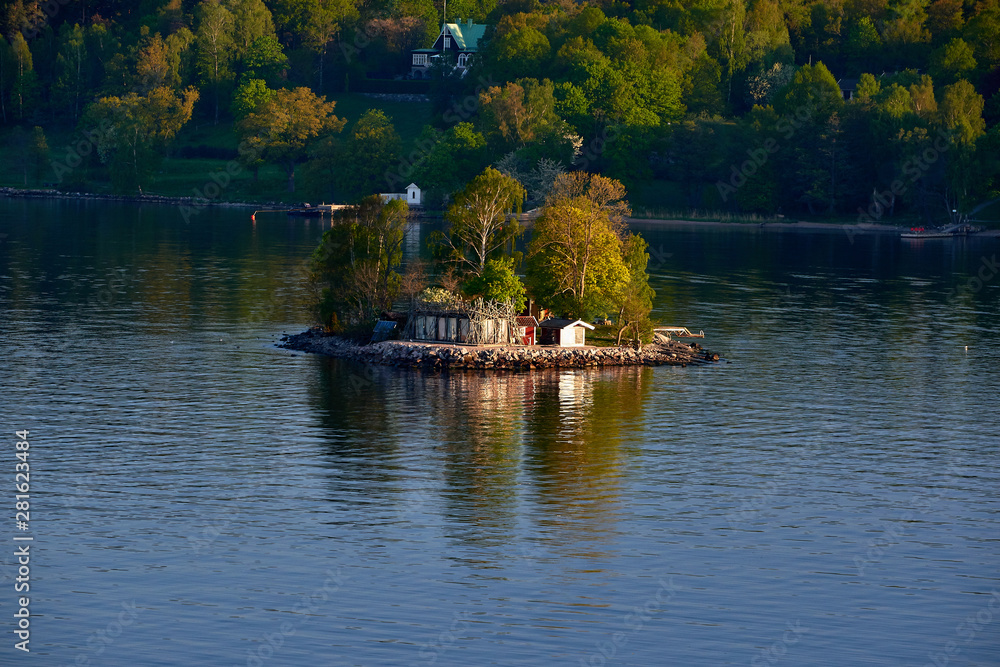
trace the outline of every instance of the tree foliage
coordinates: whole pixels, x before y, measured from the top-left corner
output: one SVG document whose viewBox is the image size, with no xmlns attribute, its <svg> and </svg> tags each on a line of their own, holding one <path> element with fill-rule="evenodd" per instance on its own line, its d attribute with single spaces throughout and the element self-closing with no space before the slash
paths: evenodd
<svg viewBox="0 0 1000 667">
<path fill-rule="evenodd" d="M 535 226 L 528 249 L 527 264 L 527 282 L 533 295 L 564 315 L 583 318 L 610 311 L 629 279 L 629 272 L 623 258 L 624 217 L 629 212 L 622 183 L 597 175 L 575 172 L 558 177 L 551 193 Z"/>
<path fill-rule="evenodd" d="M 520 213 L 525 196 L 524 187 L 514 179 L 504 175 L 492 167 L 488 167 L 481 174 L 472 179 L 464 189 L 457 194 L 446 215 L 449 226 L 447 232 L 436 236 L 444 261 L 453 265 L 461 272 L 481 276 L 489 259 L 505 254 L 505 250 L 512 250 L 512 242 L 520 232 L 520 225 L 514 213 Z"/>
<path fill-rule="evenodd" d="M 354 201 L 377 192 L 386 187 L 384 173 L 397 163 L 401 142 L 390 119 L 380 110 L 369 110 L 355 123 L 342 149 L 337 156 L 337 163 L 340 167 L 337 171 L 337 181 L 343 201 Z"/>
<path fill-rule="evenodd" d="M 617 323 L 618 331 L 616 343 L 620 345 L 622 336 L 626 330 L 630 332 L 632 340 L 637 343 L 652 327 L 650 316 L 656 292 L 650 287 L 647 269 L 649 255 L 647 251 L 648 245 L 641 236 L 633 233 L 627 235 L 622 245 L 622 257 L 628 272 L 628 279 L 619 289 L 615 296 L 614 303 L 617 309 Z"/>
<path fill-rule="evenodd" d="M 130 93 L 122 97 L 106 97 L 89 106 L 84 115 L 83 122 L 84 127 L 109 127 L 97 146 L 101 161 L 107 165 L 115 188 L 121 192 L 141 191 L 158 164 L 164 148 L 190 119 L 198 94 L 196 89 L 190 88 L 178 93 L 165 86 L 160 86 L 143 95 Z"/>
<path fill-rule="evenodd" d="M 308 145 L 319 137 L 342 131 L 345 121 L 334 115 L 335 102 L 327 102 L 324 98 L 318 97 L 307 88 L 301 87 L 291 90 L 278 90 L 268 99 L 259 104 L 255 110 L 244 117 L 238 124 L 238 130 L 250 153 L 260 155 L 263 159 L 282 165 L 286 171 L 289 191 L 295 192 L 295 165 L 305 157 Z"/>
<path fill-rule="evenodd" d="M 402 248 L 409 206 L 402 200 L 383 201 L 377 194 L 362 200 L 358 205 L 339 212 L 331 228 L 324 234 L 310 261 L 310 280 L 316 291 L 317 319 L 329 330 L 343 332 L 369 331 L 382 310 L 390 310 L 401 286 L 401 278 L 397 270 L 402 260 Z"/>
<path fill-rule="evenodd" d="M 418 182 L 436 206 L 488 165 L 512 165 L 525 180 L 542 160 L 627 181 L 640 203 L 649 206 L 723 208 L 736 213 L 850 215 L 868 207 L 872 190 L 884 191 L 911 165 L 907 161 L 952 127 L 970 144 L 926 170 L 891 211 L 932 215 L 915 194 L 947 187 L 972 207 L 990 196 L 994 162 L 967 156 L 982 155 L 980 144 L 1000 118 L 1000 2 L 998 0 L 712 0 L 678 4 L 667 0 L 497 3 L 495 0 L 453 0 L 448 17 L 475 18 L 489 27 L 467 72 L 456 71 L 452 57 L 435 58 L 431 83 L 391 80 L 411 77 L 410 50 L 429 47 L 440 30 L 440 5 L 428 0 L 89 0 L 71 11 L 40 0 L 8 1 L 0 13 L 0 124 L 8 131 L 38 125 L 54 136 L 81 126 L 86 108 L 108 98 L 143 97 L 162 87 L 178 95 L 197 87 L 200 101 L 191 111 L 199 126 L 206 121 L 226 127 L 235 120 L 235 144 L 256 133 L 253 151 L 241 151 L 241 161 L 255 168 L 267 160 L 281 163 L 292 176 L 295 164 L 308 154 L 315 185 L 322 175 L 344 175 L 356 158 L 323 131 L 307 139 L 293 160 L 257 130 L 247 134 L 247 116 L 259 115 L 279 90 L 311 89 L 316 96 L 351 91 L 363 80 L 382 79 L 375 85 L 431 94 L 434 116 L 412 148 L 402 122 L 404 157 L 381 176 L 387 190 Z M 166 142 L 148 141 L 152 165 L 165 154 Z M 766 160 L 747 160 L 771 140 Z M 103 169 L 76 172 L 75 178 L 104 176 Z M 719 181 L 736 190 L 717 197 Z M 961 82 L 984 101 L 978 119 L 976 99 Z M 968 166 L 958 171 L 956 156 L 962 153 Z M 533 200 L 546 194 L 525 184 Z M 758 124 L 769 113 L 775 114 L 767 129 Z"/>
<path fill-rule="evenodd" d="M 525 287 L 521 280 L 515 273 L 514 269 L 515 259 L 511 257 L 499 257 L 487 260 L 484 269 L 480 275 L 475 275 L 467 281 L 463 287 L 465 294 L 470 297 L 481 297 L 485 300 L 511 304 L 515 312 L 519 312 L 524 308 L 526 301 Z"/>
</svg>

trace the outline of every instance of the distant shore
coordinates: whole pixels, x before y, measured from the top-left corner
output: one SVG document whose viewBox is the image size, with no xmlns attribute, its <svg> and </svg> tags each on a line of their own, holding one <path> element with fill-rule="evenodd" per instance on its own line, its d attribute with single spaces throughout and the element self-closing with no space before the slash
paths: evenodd
<svg viewBox="0 0 1000 667">
<path fill-rule="evenodd" d="M 828 222 L 770 220 L 755 222 L 670 219 L 631 217 L 625 220 L 630 224 L 643 224 L 689 226 L 724 227 L 740 227 L 748 229 L 799 230 L 849 230 L 853 232 L 876 233 L 897 233 L 910 228 L 904 225 L 878 224 L 855 224 Z"/>
<path fill-rule="evenodd" d="M 778 220 L 772 221 L 749 222 L 643 218 L 631 217 L 626 219 L 628 224 L 648 224 L 654 226 L 701 227 L 736 227 L 750 230 L 755 229 L 778 231 L 842 231 L 849 236 L 861 234 L 896 234 L 910 230 L 911 224 L 896 225 L 892 224 L 864 223 L 858 224 L 827 222 Z M 974 236 L 1000 237 L 1000 229 L 985 229 Z"/>
<path fill-rule="evenodd" d="M 75 200 L 160 204 L 186 206 L 199 209 L 209 206 L 259 209 L 263 207 L 294 208 L 294 204 L 270 201 L 236 201 L 162 195 L 126 195 L 99 193 L 62 191 L 51 188 L 26 188 L 0 187 L 0 197 Z M 768 230 L 775 231 L 842 231 L 852 237 L 859 234 L 897 234 L 909 229 L 910 225 L 867 223 L 857 224 L 826 222 L 781 220 L 753 222 L 673 219 L 630 217 L 625 220 L 630 225 L 648 225 L 660 227 L 719 227 Z M 438 219 L 441 213 L 418 209 L 411 211 L 412 217 Z M 1000 229 L 986 229 L 975 236 L 1000 237 Z M 530 228 L 534 220 L 524 220 L 524 224 Z"/>
<path fill-rule="evenodd" d="M 38 188 L 33 189 L 25 188 L 0 187 L 0 196 L 11 197 L 54 199 L 94 200 L 113 202 L 148 203 L 178 205 L 184 205 L 194 207 L 214 206 L 256 208 L 264 206 L 278 206 L 289 207 L 292 205 L 276 202 L 255 202 L 229 201 L 190 197 L 183 197 L 159 195 L 118 195 L 114 194 L 62 191 L 54 189 Z"/>
<path fill-rule="evenodd" d="M 620 346 L 598 347 L 594 346 L 576 347 L 502 345 L 477 346 L 442 342 L 426 342 L 393 340 L 367 345 L 360 345 L 336 336 L 324 334 L 321 329 L 312 329 L 303 333 L 283 337 L 277 346 L 288 349 L 353 360 L 373 364 L 434 370 L 459 369 L 524 370 L 552 368 L 607 366 L 666 365 L 680 366 L 713 364 L 719 361 L 719 355 L 705 350 L 698 344 L 687 344 L 676 341 L 646 345 L 640 350 Z"/>
</svg>

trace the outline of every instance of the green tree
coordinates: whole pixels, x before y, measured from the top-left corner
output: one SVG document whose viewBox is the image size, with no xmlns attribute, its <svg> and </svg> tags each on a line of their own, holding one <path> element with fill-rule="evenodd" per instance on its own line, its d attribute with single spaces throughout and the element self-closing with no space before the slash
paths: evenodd
<svg viewBox="0 0 1000 667">
<path fill-rule="evenodd" d="M 975 8 L 964 29 L 962 36 L 967 43 L 973 46 L 976 60 L 984 71 L 989 71 L 1000 65 L 1000 0 L 982 0 L 976 4 Z"/>
<path fill-rule="evenodd" d="M 16 65 L 12 48 L 4 37 L 0 34 L 0 113 L 5 124 L 8 122 L 7 113 L 8 102 L 13 90 L 16 73 Z"/>
<path fill-rule="evenodd" d="M 746 46 L 747 24 L 746 5 L 744 0 L 726 0 L 715 26 L 716 39 L 713 45 L 717 59 L 724 69 L 724 78 L 726 89 L 726 103 L 732 103 L 732 87 L 733 81 L 737 74 L 745 68 L 750 59 Z"/>
<path fill-rule="evenodd" d="M 470 278 L 463 286 L 463 290 L 468 297 L 481 297 L 486 300 L 512 304 L 515 312 L 523 311 L 526 301 L 526 295 L 524 285 L 514 271 L 515 258 L 511 257 L 500 257 L 487 260 L 483 272 Z"/>
<path fill-rule="evenodd" d="M 929 71 L 934 80 L 941 84 L 950 84 L 962 78 L 968 78 L 970 72 L 974 71 L 977 64 L 973 54 L 973 49 L 962 38 L 954 38 L 944 45 L 936 49 L 931 53 Z"/>
<path fill-rule="evenodd" d="M 926 56 L 926 50 L 922 46 L 930 42 L 930 34 L 925 25 L 927 18 L 926 8 L 928 0 L 894 0 L 889 3 L 887 14 L 882 27 L 882 36 L 887 47 L 893 51 L 898 62 L 911 62 L 921 55 Z"/>
<path fill-rule="evenodd" d="M 231 107 L 231 111 L 238 122 L 250 114 L 256 112 L 259 107 L 274 98 L 275 91 L 269 88 L 263 79 L 249 78 L 241 83 L 234 93 Z"/>
<path fill-rule="evenodd" d="M 691 113 L 721 114 L 724 109 L 724 102 L 720 88 L 722 77 L 722 71 L 719 63 L 706 52 L 699 55 L 685 74 L 683 102 Z M 781 65 L 777 63 L 773 66 L 780 69 Z M 792 69 L 785 65 L 785 69 Z"/>
<path fill-rule="evenodd" d="M 178 94 L 167 87 L 158 87 L 143 95 L 130 93 L 122 97 L 105 97 L 89 105 L 84 113 L 82 125 L 89 128 L 107 125 L 111 127 L 97 147 L 101 161 L 108 165 L 115 189 L 122 192 L 141 191 L 162 158 L 162 149 L 190 119 L 198 93 L 193 87 Z"/>
<path fill-rule="evenodd" d="M 347 0 L 279 0 L 273 3 L 276 21 L 295 41 L 316 56 L 318 60 L 318 89 L 321 93 L 324 89 L 325 63 L 329 46 L 338 36 L 346 24 L 352 23 L 358 19 L 359 14 L 354 2 Z"/>
<path fill-rule="evenodd" d="M 525 197 L 524 187 L 514 179 L 504 175 L 492 167 L 487 167 L 485 171 L 473 178 L 457 196 L 445 215 L 449 225 L 447 234 L 439 234 L 434 238 L 440 245 L 445 261 L 451 263 L 461 271 L 479 276 L 483 273 L 487 261 L 512 249 L 513 241 L 520 232 L 520 225 L 514 213 L 520 213 Z"/>
<path fill-rule="evenodd" d="M 85 30 L 78 25 L 65 23 L 60 30 L 59 52 L 56 58 L 57 79 L 55 83 L 56 99 L 62 102 L 61 106 L 68 107 L 74 121 L 78 120 L 81 109 L 81 99 L 92 86 L 92 82 L 88 81 L 88 56 Z"/>
<path fill-rule="evenodd" d="M 203 84 L 211 90 L 214 109 L 214 123 L 218 123 L 223 90 L 232 81 L 233 73 L 231 68 L 234 24 L 232 13 L 218 0 L 205 0 L 198 5 L 196 12 L 197 20 L 196 42 L 197 52 L 197 68 Z"/>
<path fill-rule="evenodd" d="M 965 22 L 963 14 L 963 0 L 934 0 L 927 8 L 928 17 L 926 25 L 936 42 L 940 43 L 949 37 L 958 36 Z"/>
<path fill-rule="evenodd" d="M 37 78 L 34 70 L 33 57 L 24 36 L 20 33 L 15 33 L 11 38 L 10 46 L 11 82 L 10 96 L 16 111 L 16 116 L 19 121 L 25 118 L 26 110 L 33 107 L 37 93 Z"/>
<path fill-rule="evenodd" d="M 962 210 L 962 205 L 968 198 L 970 191 L 988 167 L 977 162 L 977 145 L 985 132 L 985 122 L 983 118 L 984 101 L 969 81 L 961 80 L 942 89 L 938 110 L 939 122 L 950 140 L 950 147 L 945 154 L 946 178 L 942 201 L 946 211 Z"/>
<path fill-rule="evenodd" d="M 532 142 L 543 141 L 553 136 L 563 138 L 569 131 L 567 124 L 555 113 L 554 85 L 550 80 L 521 79 L 507 84 L 502 88 L 492 87 L 480 93 L 480 124 L 487 139 L 497 147 L 497 152 L 503 153 L 521 148 Z"/>
<path fill-rule="evenodd" d="M 511 81 L 534 74 L 541 70 L 551 54 L 551 46 L 547 37 L 537 28 L 527 23 L 527 14 L 503 16 L 497 24 L 493 37 L 484 46 L 480 52 L 484 68 L 501 81 Z"/>
<path fill-rule="evenodd" d="M 268 161 L 282 165 L 286 171 L 289 192 L 295 192 L 295 166 L 305 156 L 309 143 L 321 136 L 342 131 L 345 121 L 334 116 L 335 102 L 327 102 L 324 97 L 318 97 L 307 88 L 302 87 L 291 90 L 276 90 L 273 96 L 237 123 L 237 130 L 250 153 Z"/>
<path fill-rule="evenodd" d="M 343 23 L 357 18 L 358 14 L 353 3 L 348 0 L 313 0 L 305 27 L 304 38 L 304 44 L 317 55 L 319 63 L 319 69 L 318 90 L 323 90 L 324 82 L 325 62 L 328 48 L 340 32 Z"/>
<path fill-rule="evenodd" d="M 867 69 L 873 67 L 877 55 L 882 47 L 882 40 L 871 17 L 862 15 L 849 30 L 845 50 L 851 66 L 858 69 Z"/>
<path fill-rule="evenodd" d="M 402 248 L 408 212 L 407 204 L 399 199 L 385 202 L 376 194 L 363 200 L 356 206 L 341 211 L 323 237 L 310 262 L 310 281 L 316 291 L 317 314 L 320 321 L 328 330 L 351 333 L 367 328 L 368 334 L 380 311 L 390 309 L 399 292 L 401 279 L 397 271 L 402 259 Z"/>
<path fill-rule="evenodd" d="M 797 70 L 790 84 L 777 94 L 775 100 L 775 109 L 781 114 L 789 117 L 806 115 L 817 122 L 823 123 L 831 114 L 840 110 L 843 105 L 843 98 L 836 80 L 823 63 L 803 66 Z"/>
<path fill-rule="evenodd" d="M 384 184 L 384 173 L 397 163 L 401 142 L 392 122 L 380 109 L 371 109 L 364 114 L 352 128 L 338 159 L 339 168 L 337 180 L 341 195 L 348 201 L 359 199 L 377 192 Z"/>
<path fill-rule="evenodd" d="M 241 82 L 250 79 L 262 79 L 270 85 L 278 85 L 289 60 L 284 53 L 282 46 L 274 36 L 266 35 L 256 39 L 245 54 L 241 62 L 242 68 Z"/>
<path fill-rule="evenodd" d="M 461 188 L 468 180 L 468 174 L 479 174 L 489 163 L 486 138 L 471 123 L 465 122 L 456 124 L 443 133 L 427 125 L 416 145 L 430 147 L 419 171 L 420 182 L 449 194 Z M 399 181 L 398 186 L 406 185 L 402 178 L 396 177 L 391 182 Z"/>
<path fill-rule="evenodd" d="M 620 346 L 623 333 L 628 329 L 632 335 L 632 340 L 638 344 L 642 335 L 648 332 L 652 326 L 649 316 L 651 312 L 655 293 L 649 285 L 649 277 L 647 271 L 649 255 L 647 251 L 648 245 L 640 235 L 628 234 L 622 245 L 623 261 L 628 270 L 628 280 L 620 289 L 614 298 L 618 314 L 617 322 L 618 330 L 616 344 Z"/>
<path fill-rule="evenodd" d="M 336 183 L 342 174 L 341 164 L 342 152 L 342 143 L 337 137 L 330 135 L 319 139 L 311 144 L 307 150 L 308 159 L 302 166 L 299 177 L 302 191 L 309 200 L 332 201 L 337 201 Z"/>
<path fill-rule="evenodd" d="M 133 89 L 145 94 L 156 88 L 167 87 L 178 89 L 187 78 L 187 66 L 191 56 L 190 48 L 196 38 L 186 27 L 181 27 L 178 31 L 169 35 L 165 39 L 158 33 L 149 36 L 145 28 L 143 38 L 135 51 L 135 68 L 131 81 Z"/>
<path fill-rule="evenodd" d="M 624 217 L 629 211 L 625 198 L 625 189 L 619 182 L 597 175 L 575 172 L 559 176 L 541 215 L 536 221 L 528 252 L 526 277 L 530 291 L 538 299 L 563 315 L 584 318 L 614 309 L 615 300 L 629 280 L 629 272 L 622 255 L 622 238 L 624 231 Z"/>
<path fill-rule="evenodd" d="M 939 109 L 941 123 L 946 130 L 950 132 L 954 141 L 970 146 L 974 145 L 976 140 L 985 132 L 985 123 L 982 117 L 984 102 L 983 98 L 968 81 L 962 80 L 945 87 L 942 91 Z"/>
<path fill-rule="evenodd" d="M 135 53 L 135 67 L 133 81 L 133 87 L 141 93 L 144 94 L 156 88 L 167 86 L 172 87 L 175 83 L 172 78 L 170 55 L 167 45 L 159 33 L 151 36 L 147 34 L 141 45 Z"/>
<path fill-rule="evenodd" d="M 262 0 L 228 0 L 226 7 L 230 12 L 233 18 L 233 56 L 236 60 L 243 61 L 256 40 L 262 37 L 275 37 L 274 26 L 271 13 Z"/>
<path fill-rule="evenodd" d="M 541 159 L 548 159 L 565 165 L 572 163 L 574 156 L 574 141 L 582 141 L 555 111 L 554 85 L 548 80 L 524 79 L 508 84 L 503 88 L 493 87 L 480 94 L 481 111 L 479 123 L 494 155 L 515 152 L 528 163 L 534 163 Z"/>
<path fill-rule="evenodd" d="M 861 103 L 866 104 L 872 101 L 879 93 L 881 89 L 881 84 L 871 73 L 864 73 L 860 75 L 852 100 Z"/>
</svg>

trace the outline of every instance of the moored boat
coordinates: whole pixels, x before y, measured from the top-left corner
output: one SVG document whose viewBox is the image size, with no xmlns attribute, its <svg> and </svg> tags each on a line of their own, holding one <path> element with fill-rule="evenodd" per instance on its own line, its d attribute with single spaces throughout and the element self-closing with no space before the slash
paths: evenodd
<svg viewBox="0 0 1000 667">
<path fill-rule="evenodd" d="M 304 203 L 299 207 L 286 210 L 287 215 L 310 217 L 320 217 L 323 213 L 322 209 L 313 206 L 308 203 Z"/>
<path fill-rule="evenodd" d="M 900 234 L 901 239 L 927 239 L 950 238 L 978 233 L 981 228 L 966 224 L 957 224 L 944 227 L 927 229 L 922 227 L 916 227 Z"/>
</svg>

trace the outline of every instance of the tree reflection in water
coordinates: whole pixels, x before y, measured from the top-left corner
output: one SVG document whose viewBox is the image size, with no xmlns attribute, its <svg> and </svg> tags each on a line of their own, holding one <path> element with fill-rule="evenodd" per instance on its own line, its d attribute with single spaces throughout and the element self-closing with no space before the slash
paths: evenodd
<svg viewBox="0 0 1000 667">
<path fill-rule="evenodd" d="M 443 525 L 447 536 L 461 543 L 476 543 L 477 552 L 495 547 L 500 555 L 535 553 L 544 542 L 545 551 L 558 551 L 560 543 L 596 542 L 612 534 L 620 508 L 619 480 L 643 429 L 645 403 L 653 380 L 653 369 L 640 367 L 566 370 L 553 369 L 521 373 L 468 372 L 440 373 L 369 366 L 334 360 L 322 364 L 316 397 L 322 421 L 328 433 L 325 446 L 339 491 L 356 491 L 367 502 L 396 504 L 412 522 Z M 511 550 L 511 546 L 523 539 L 532 546 Z"/>
</svg>

